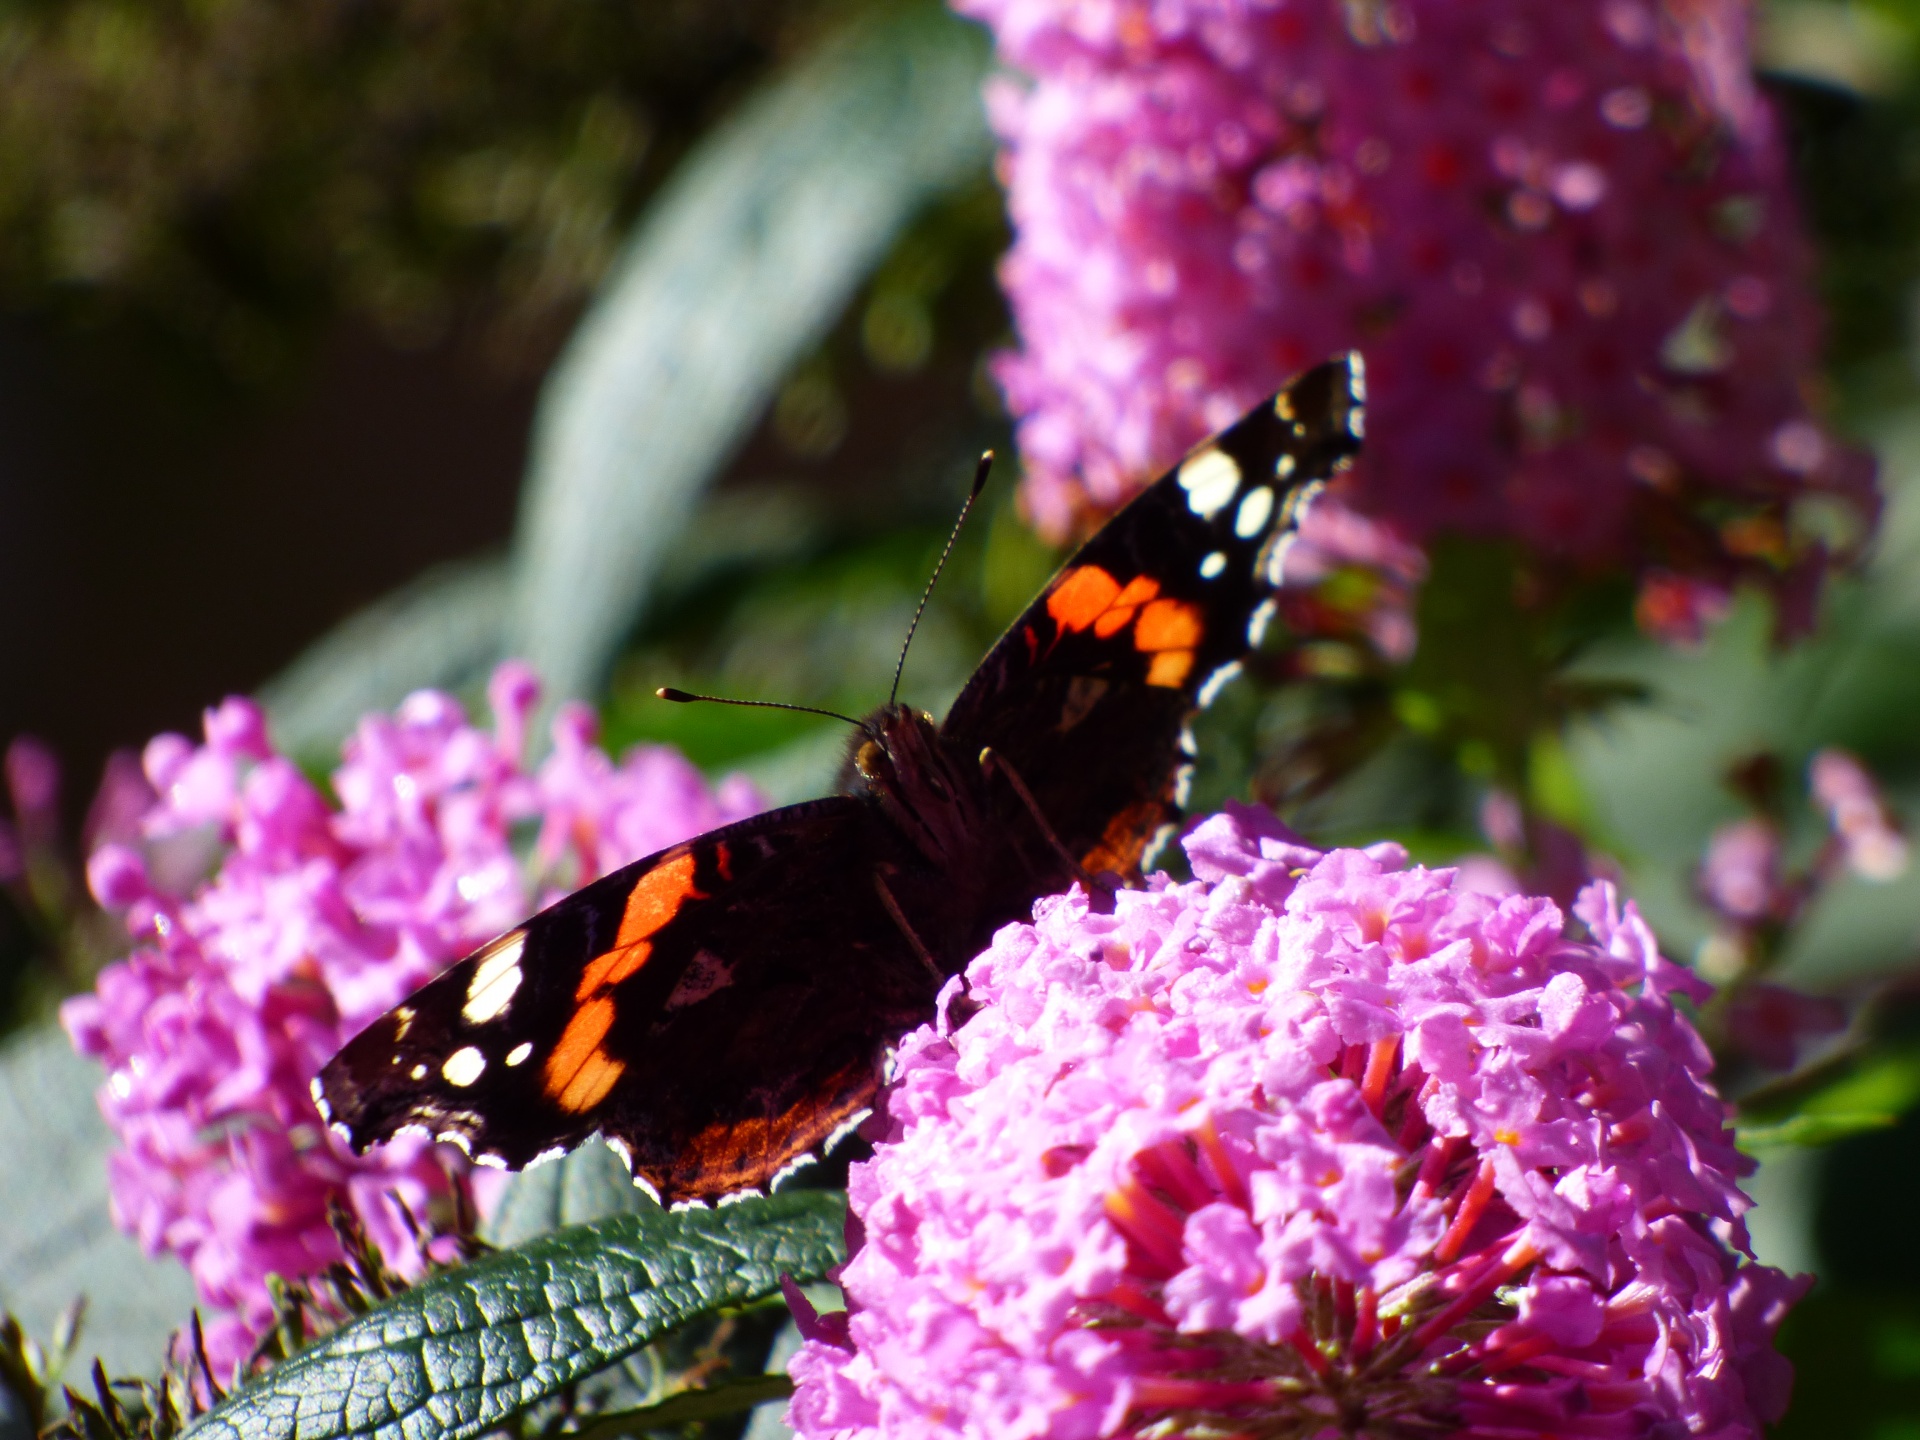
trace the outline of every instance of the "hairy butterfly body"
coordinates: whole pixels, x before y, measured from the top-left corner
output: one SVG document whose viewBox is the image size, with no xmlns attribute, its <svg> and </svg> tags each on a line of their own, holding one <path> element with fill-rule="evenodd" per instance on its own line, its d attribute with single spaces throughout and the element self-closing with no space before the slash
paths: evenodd
<svg viewBox="0 0 1920 1440">
<path fill-rule="evenodd" d="M 1028 917 L 1034 900 L 1094 874 L 1135 881 L 1152 845 L 1179 821 L 1191 751 L 1186 722 L 1240 666 L 1272 615 L 1284 551 L 1311 492 L 1356 452 L 1363 426 L 1360 359 L 1353 355 L 1318 366 L 1193 453 L 1116 515 L 1081 548 L 988 654 L 943 721 L 892 703 L 861 722 L 839 795 L 759 815 L 652 855 L 583 888 L 445 971 L 346 1045 L 314 1084 L 323 1111 L 358 1150 L 414 1127 L 460 1144 L 480 1159 L 518 1168 L 602 1132 L 663 1201 L 705 1199 L 766 1184 L 872 1105 L 889 1045 L 934 1014 L 938 992 L 1006 923 Z"/>
</svg>

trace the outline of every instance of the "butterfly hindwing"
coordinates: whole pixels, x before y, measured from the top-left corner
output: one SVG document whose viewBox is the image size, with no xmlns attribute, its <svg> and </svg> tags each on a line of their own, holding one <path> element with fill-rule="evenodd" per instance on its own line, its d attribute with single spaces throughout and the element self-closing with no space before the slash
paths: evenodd
<svg viewBox="0 0 1920 1440">
<path fill-rule="evenodd" d="M 361 1147 L 414 1125 L 515 1169 L 598 1131 L 628 1151 L 635 1173 L 666 1199 L 704 1198 L 766 1183 L 872 1102 L 884 1046 L 930 1013 L 936 986 L 871 886 L 846 887 L 845 880 L 900 861 L 867 801 L 837 796 L 749 819 L 647 858 L 584 888 L 457 964 L 356 1038 L 327 1066 L 321 1081 L 332 1115 Z"/>
<path fill-rule="evenodd" d="M 941 731 L 961 746 L 994 748 L 1022 775 L 1054 830 L 1088 870 L 1136 874 L 1147 844 L 1180 814 L 1186 720 L 1235 674 L 1272 615 L 1283 553 L 1309 493 L 1357 452 L 1363 426 L 1360 358 L 1355 354 L 1318 366 L 1195 451 L 1118 513 L 1075 554 L 988 655 L 955 702 Z"/>
</svg>

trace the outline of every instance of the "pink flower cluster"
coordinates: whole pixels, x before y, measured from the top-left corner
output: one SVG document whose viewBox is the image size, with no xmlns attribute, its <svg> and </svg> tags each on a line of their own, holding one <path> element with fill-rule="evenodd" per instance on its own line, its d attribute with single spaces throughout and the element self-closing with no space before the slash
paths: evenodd
<svg viewBox="0 0 1920 1440">
<path fill-rule="evenodd" d="M 1698 897 L 1714 915 L 1735 929 L 1788 925 L 1797 919 L 1817 893 L 1844 868 L 1872 882 L 1889 882 L 1905 873 L 1909 847 L 1874 777 L 1855 756 L 1831 746 L 1816 753 L 1809 764 L 1808 795 L 1829 826 L 1830 837 L 1801 873 L 1789 877 L 1783 864 L 1787 837 L 1765 794 L 1753 795 L 1757 812 L 1727 823 L 1715 830 L 1694 880 Z"/>
<path fill-rule="evenodd" d="M 109 1157 L 114 1216 L 151 1253 L 172 1252 L 190 1268 L 202 1300 L 217 1313 L 207 1338 L 222 1371 L 241 1358 L 272 1318 L 266 1276 L 309 1277 L 342 1257 L 326 1213 L 332 1198 L 347 1203 L 392 1265 L 411 1273 L 422 1263 L 412 1231 L 389 1194 L 425 1221 L 466 1165 L 457 1151 L 408 1138 L 355 1157 L 322 1123 L 309 1093 L 312 1077 L 341 1044 L 447 963 L 512 925 L 561 892 L 653 850 L 762 808 L 750 784 L 732 779 L 716 792 L 674 751 L 638 748 L 617 765 L 595 746 L 592 713 L 570 706 L 554 721 L 552 754 L 535 770 L 524 762 L 525 729 L 539 689 L 525 666 L 505 664 L 492 679 L 492 733 L 472 725 L 452 697 L 425 691 L 359 725 L 331 782 L 337 805 L 271 745 L 260 710 L 236 698 L 206 713 L 204 743 L 164 734 L 147 745 L 144 768 L 158 798 L 142 822 L 142 845 L 107 844 L 92 856 L 88 877 L 100 903 L 125 912 L 135 949 L 101 974 L 96 993 L 68 1001 L 61 1015 L 77 1048 L 108 1066 L 100 1105 L 125 1147 Z"/>
<path fill-rule="evenodd" d="M 1830 748 L 1817 752 L 1810 765 L 1809 787 L 1813 798 L 1825 811 L 1837 846 L 1848 868 L 1868 880 L 1884 882 L 1899 878 L 1907 868 L 1909 853 L 1906 839 L 1899 830 L 1874 778 L 1856 758 L 1842 750 Z"/>
<path fill-rule="evenodd" d="M 1645 621 L 1684 634 L 1740 576 L 1764 579 L 1803 617 L 1828 557 L 1807 498 L 1840 496 L 1857 538 L 1877 513 L 1871 464 L 1824 433 L 1805 398 L 1819 347 L 1809 259 L 1772 116 L 1748 75 L 1747 5 L 1727 0 L 954 0 L 994 29 L 1002 56 L 1028 78 L 996 82 L 989 96 L 1017 238 L 1002 271 L 1023 346 L 999 365 L 1029 471 L 1025 501 L 1042 530 L 1058 536 L 1117 504 L 1189 445 L 1328 352 L 1357 346 L 1369 364 L 1368 448 L 1344 497 L 1416 544 L 1441 531 L 1510 537 L 1577 566 L 1632 566 L 1652 588 Z"/>
<path fill-rule="evenodd" d="M 1800 1061 L 1804 1040 L 1843 1031 L 1848 1021 L 1848 1008 L 1835 998 L 1815 996 L 1755 978 L 1778 962 L 1785 937 L 1844 869 L 1879 884 L 1902 876 L 1908 864 L 1908 843 L 1873 776 L 1857 758 L 1835 747 L 1817 751 L 1809 766 L 1808 796 L 1829 826 L 1829 837 L 1805 864 L 1789 869 L 1786 862 L 1787 838 L 1768 779 L 1771 763 L 1759 765 L 1746 789 L 1754 811 L 1715 830 L 1694 877 L 1695 894 L 1717 923 L 1695 962 L 1716 981 L 1739 982 L 1729 996 L 1724 1019 L 1725 1037 L 1735 1051 L 1768 1070 L 1786 1071 Z"/>
<path fill-rule="evenodd" d="M 1037 906 L 1035 924 L 1006 927 L 966 973 L 971 1019 L 919 1030 L 903 1044 L 883 1142 L 850 1181 L 857 1243 L 841 1277 L 849 1312 L 808 1321 L 789 1418 L 804 1437 L 1214 1435 L 1690 1436 L 1750 1440 L 1783 1411 L 1792 1369 L 1772 1348 L 1773 1329 L 1807 1284 L 1744 1258 L 1742 1171 L 1702 1043 L 1674 1001 L 1706 987 L 1659 955 L 1647 926 L 1602 882 L 1574 907 L 1588 938 L 1572 938 L 1551 901 L 1461 890 L 1450 872 L 1409 868 L 1397 846 L 1323 853 L 1306 848 L 1262 812 L 1240 807 L 1206 822 L 1186 842 L 1197 881 L 1119 893 L 1111 914 L 1096 914 L 1078 892 Z"/>
</svg>

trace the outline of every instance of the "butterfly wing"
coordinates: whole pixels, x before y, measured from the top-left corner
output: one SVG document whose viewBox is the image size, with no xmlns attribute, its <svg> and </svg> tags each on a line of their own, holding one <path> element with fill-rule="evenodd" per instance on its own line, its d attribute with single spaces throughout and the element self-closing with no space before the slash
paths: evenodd
<svg viewBox="0 0 1920 1440">
<path fill-rule="evenodd" d="M 1284 551 L 1309 493 L 1356 454 L 1363 429 L 1362 360 L 1355 354 L 1319 365 L 1198 449 L 1119 512 L 1079 550 L 996 645 L 955 702 L 941 732 L 969 752 L 989 745 L 1018 771 L 1061 841 L 1090 870 L 1135 875 L 1151 838 L 1179 818 L 1187 765 L 1185 723 L 1238 670 L 1272 614 Z"/>
<path fill-rule="evenodd" d="M 937 987 L 870 882 L 877 869 L 910 862 L 867 801 L 844 795 L 770 812 L 663 851 L 587 886 L 445 971 L 349 1043 L 323 1070 L 315 1092 L 357 1150 L 414 1126 L 514 1169 L 571 1147 L 597 1130 L 627 1151 L 634 1170 L 666 1201 L 706 1198 L 769 1182 L 785 1166 L 816 1148 L 873 1101 L 885 1046 L 932 1013 Z"/>
</svg>

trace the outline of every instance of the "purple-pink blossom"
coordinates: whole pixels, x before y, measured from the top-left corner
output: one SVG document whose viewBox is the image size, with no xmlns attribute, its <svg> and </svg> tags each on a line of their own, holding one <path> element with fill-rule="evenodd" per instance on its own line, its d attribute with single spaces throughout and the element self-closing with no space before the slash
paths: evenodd
<svg viewBox="0 0 1920 1440">
<path fill-rule="evenodd" d="M 1843 866 L 1870 881 L 1887 882 L 1904 873 L 1908 859 L 1908 844 L 1874 777 L 1855 756 L 1831 746 L 1815 753 L 1808 770 L 1809 798 L 1829 825 L 1830 837 L 1802 871 L 1788 876 L 1782 861 L 1786 836 L 1766 794 L 1755 795 L 1758 811 L 1716 828 L 1695 878 L 1696 891 L 1707 908 L 1736 931 L 1791 924 Z"/>
<path fill-rule="evenodd" d="M 1397 664 L 1410 659 L 1418 644 L 1413 612 L 1416 594 L 1427 573 L 1426 555 L 1384 527 L 1336 501 L 1324 499 L 1306 509 L 1295 544 L 1287 552 L 1281 601 L 1282 614 L 1294 633 L 1361 639 L 1382 657 Z"/>
<path fill-rule="evenodd" d="M 1265 1435 L 1688 1436 L 1754 1440 L 1784 1409 L 1792 1371 L 1772 1345 L 1775 1326 L 1808 1284 L 1748 1259 L 1729 1111 L 1705 1078 L 1712 1061 L 1677 1001 L 1704 997 L 1702 981 L 1664 959 L 1635 908 L 1600 881 L 1577 900 L 1575 928 L 1550 900 L 1461 889 L 1450 871 L 1410 867 L 1397 845 L 1320 853 L 1259 811 L 1239 806 L 1204 823 L 1185 843 L 1197 880 L 1121 892 L 1102 915 L 1079 892 L 1039 903 L 1034 924 L 1007 926 L 965 974 L 969 1019 L 926 1026 L 904 1041 L 874 1159 L 853 1169 L 846 1315 L 810 1318 L 789 1418 L 803 1437 Z"/>
<path fill-rule="evenodd" d="M 203 742 L 162 734 L 146 746 L 144 768 L 158 798 L 140 821 L 140 843 L 102 845 L 89 861 L 89 881 L 101 904 L 125 912 L 134 950 L 100 975 L 96 992 L 68 1001 L 61 1014 L 76 1046 L 109 1069 L 99 1102 L 122 1145 L 109 1159 L 114 1218 L 153 1254 L 172 1253 L 188 1266 L 213 1320 L 207 1332 L 212 1359 L 224 1372 L 272 1320 L 266 1276 L 309 1277 L 342 1257 L 326 1208 L 342 1199 L 394 1267 L 411 1274 L 423 1263 L 413 1231 L 390 1195 L 424 1222 L 437 1218 L 465 1161 L 457 1150 L 408 1137 L 356 1157 L 322 1124 L 309 1091 L 314 1075 L 341 1044 L 438 970 L 568 889 L 651 851 L 762 808 L 753 786 L 736 777 L 713 791 L 676 751 L 642 746 L 617 763 L 595 746 L 592 712 L 570 705 L 554 720 L 552 752 L 536 768 L 524 752 L 538 685 L 524 665 L 506 664 L 492 678 L 492 730 L 471 723 L 451 696 L 421 691 L 390 714 L 369 715 L 347 741 L 328 796 L 272 745 L 261 710 L 237 698 L 206 712 Z"/>
<path fill-rule="evenodd" d="M 1762 817 L 1750 816 L 1725 824 L 1714 832 L 1697 876 L 1698 892 L 1711 910 L 1739 925 L 1786 921 L 1796 912 L 1803 898 L 1803 886 L 1790 884 L 1782 873 L 1782 839 L 1776 824 Z"/>
<path fill-rule="evenodd" d="M 1821 335 L 1810 261 L 1775 120 L 1749 75 L 1748 6 L 1729 0 L 954 0 L 993 29 L 1002 57 L 1020 73 L 989 90 L 1016 239 L 1002 270 L 1021 342 L 997 370 L 1019 424 L 1028 510 L 1044 532 L 1061 536 L 1118 504 L 1182 451 L 1306 366 L 1350 346 L 1364 351 L 1370 384 L 1367 453 L 1337 497 L 1417 544 L 1444 532 L 1510 537 L 1575 568 L 1628 566 L 1648 579 L 1645 623 L 1684 636 L 1717 611 L 1734 581 L 1755 577 L 1781 595 L 1788 620 L 1805 624 L 1831 545 L 1803 501 L 1853 514 L 1852 547 L 1876 518 L 1871 462 L 1831 437 L 1809 403 Z"/>
<path fill-rule="evenodd" d="M 1810 765 L 1809 786 L 1814 801 L 1825 811 L 1845 865 L 1866 879 L 1883 882 L 1900 877 L 1908 865 L 1908 846 L 1874 778 L 1854 756 L 1834 747 L 1817 752 Z"/>
</svg>

